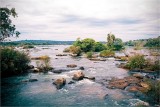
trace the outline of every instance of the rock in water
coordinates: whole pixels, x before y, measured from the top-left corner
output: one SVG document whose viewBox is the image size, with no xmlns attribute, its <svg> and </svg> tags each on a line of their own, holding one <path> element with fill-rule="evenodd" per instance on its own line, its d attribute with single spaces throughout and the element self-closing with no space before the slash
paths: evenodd
<svg viewBox="0 0 160 107">
<path fill-rule="evenodd" d="M 33 82 L 38 81 L 38 79 L 29 79 L 29 82 Z"/>
<path fill-rule="evenodd" d="M 81 71 L 79 71 L 75 73 L 74 74 L 72 79 L 75 80 L 82 80 L 84 77 L 85 76 L 83 72 Z"/>
<path fill-rule="evenodd" d="M 74 68 L 78 66 L 74 64 L 69 64 L 71 65 L 67 65 L 67 67 Z"/>
<path fill-rule="evenodd" d="M 56 80 L 53 82 L 54 86 L 55 84 L 57 89 L 61 89 L 66 83 L 66 79 L 64 78 L 60 78 Z"/>
<path fill-rule="evenodd" d="M 83 70 L 84 70 L 84 67 L 81 67 L 78 69 Z"/>
<path fill-rule="evenodd" d="M 67 84 L 74 84 L 76 82 L 73 81 L 71 81 Z"/>
</svg>

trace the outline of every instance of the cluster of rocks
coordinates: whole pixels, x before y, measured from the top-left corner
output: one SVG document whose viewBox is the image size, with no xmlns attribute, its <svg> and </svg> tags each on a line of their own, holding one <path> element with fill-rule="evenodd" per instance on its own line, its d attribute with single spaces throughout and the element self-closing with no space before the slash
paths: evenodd
<svg viewBox="0 0 160 107">
<path fill-rule="evenodd" d="M 142 92 L 146 92 L 150 90 L 150 87 L 148 83 L 144 82 L 144 78 L 146 78 L 139 74 L 135 74 L 132 76 L 125 77 L 121 79 L 116 79 L 116 78 L 109 80 L 106 79 L 106 80 L 101 81 L 101 84 L 105 85 L 107 88 L 112 89 L 126 89 L 127 91 L 134 92 L 138 92 L 136 91 Z"/>
<path fill-rule="evenodd" d="M 73 81 L 69 81 L 68 84 L 72 84 L 76 82 L 75 81 L 79 81 L 84 79 L 84 78 L 92 80 L 95 80 L 95 77 L 85 77 L 84 73 L 82 71 L 78 71 L 74 73 L 72 79 Z M 61 89 L 66 83 L 66 79 L 64 78 L 59 78 L 55 80 L 54 80 L 53 84 L 55 85 L 57 89 Z"/>
</svg>

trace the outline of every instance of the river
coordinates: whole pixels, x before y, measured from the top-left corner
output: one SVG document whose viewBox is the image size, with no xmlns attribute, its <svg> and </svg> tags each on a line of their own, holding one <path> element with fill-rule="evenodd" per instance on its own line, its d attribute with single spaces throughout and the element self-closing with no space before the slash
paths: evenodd
<svg viewBox="0 0 160 107">
<path fill-rule="evenodd" d="M 69 47 L 66 45 L 55 45 L 53 46 L 38 46 L 34 49 L 29 49 L 29 55 L 32 57 L 47 55 L 51 58 L 51 66 L 56 69 L 61 68 L 66 68 L 66 65 L 71 64 L 75 64 L 79 67 L 83 66 L 85 68 L 83 72 L 87 76 L 92 76 L 97 79 L 94 81 L 86 79 L 79 81 L 74 84 L 67 84 L 61 89 L 57 90 L 53 84 L 53 79 L 56 79 L 60 77 L 64 77 L 66 79 L 67 83 L 72 80 L 73 74 L 78 70 L 73 70 L 59 74 L 51 73 L 53 72 L 43 73 L 31 73 L 19 76 L 10 77 L 2 79 L 1 90 L 2 105 L 5 106 L 41 106 L 64 107 L 128 107 L 135 106 L 137 103 L 145 101 L 147 99 L 144 94 L 138 93 L 131 93 L 125 90 L 115 89 L 108 89 L 101 84 L 97 82 L 104 78 L 122 78 L 130 75 L 127 70 L 122 69 L 117 67 L 116 64 L 120 62 L 113 59 L 115 58 L 109 58 L 105 61 L 91 61 L 84 57 L 73 58 L 69 55 L 65 56 L 56 56 L 56 54 L 63 53 L 64 48 Z M 27 79 L 39 79 L 35 82 L 20 82 Z M 33 60 L 31 63 L 32 65 L 36 66 L 36 61 Z M 18 49 L 22 50 L 21 48 Z"/>
</svg>

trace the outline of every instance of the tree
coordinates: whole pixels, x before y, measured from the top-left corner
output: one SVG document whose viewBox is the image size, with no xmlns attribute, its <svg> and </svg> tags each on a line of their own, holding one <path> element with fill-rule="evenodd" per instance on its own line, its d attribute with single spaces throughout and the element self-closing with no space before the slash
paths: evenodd
<svg viewBox="0 0 160 107">
<path fill-rule="evenodd" d="M 17 17 L 17 12 L 16 14 L 15 8 L 10 9 L 6 8 L 0 8 L 0 17 L 1 15 L 0 20 L 0 41 L 4 41 L 4 39 L 12 36 L 16 35 L 17 38 L 20 33 L 17 31 L 16 30 L 15 25 L 12 24 L 12 19 L 11 21 L 10 16 L 13 16 L 14 18 Z"/>
<path fill-rule="evenodd" d="M 90 38 L 85 38 L 87 39 L 82 40 L 81 49 L 85 52 L 93 51 L 94 49 L 95 40 L 94 40 Z"/>
<path fill-rule="evenodd" d="M 107 37 L 107 45 L 110 47 L 112 47 L 115 40 L 115 36 L 113 34 L 109 33 Z"/>
<path fill-rule="evenodd" d="M 123 49 L 123 45 L 124 47 L 123 42 L 120 38 L 116 38 L 114 34 L 109 33 L 107 37 L 107 48 L 110 50 L 115 50 L 119 51 L 119 50 Z"/>
<path fill-rule="evenodd" d="M 121 39 L 120 38 L 116 38 L 113 45 L 114 46 L 114 50 L 118 51 L 122 49 L 124 45 Z"/>
<path fill-rule="evenodd" d="M 105 45 L 99 42 L 95 42 L 94 49 L 95 52 L 99 52 L 106 49 Z"/>
</svg>

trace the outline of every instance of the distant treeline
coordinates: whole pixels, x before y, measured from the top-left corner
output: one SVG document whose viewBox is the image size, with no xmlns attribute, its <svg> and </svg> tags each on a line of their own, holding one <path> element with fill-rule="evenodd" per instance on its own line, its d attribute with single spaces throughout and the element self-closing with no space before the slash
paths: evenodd
<svg viewBox="0 0 160 107">
<path fill-rule="evenodd" d="M 156 38 L 144 39 L 132 40 L 125 42 L 125 45 L 130 46 L 134 46 L 139 43 L 142 43 L 144 47 L 160 47 L 160 36 Z"/>
<path fill-rule="evenodd" d="M 5 42 L 1 42 L 1 45 L 12 45 L 10 46 L 19 45 L 69 45 L 73 44 L 74 41 L 59 41 L 45 40 L 20 40 L 22 41 L 17 41 Z"/>
</svg>

